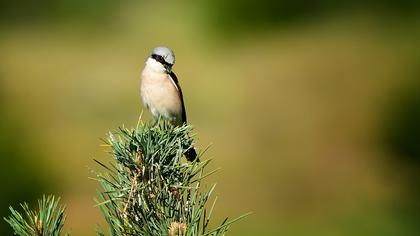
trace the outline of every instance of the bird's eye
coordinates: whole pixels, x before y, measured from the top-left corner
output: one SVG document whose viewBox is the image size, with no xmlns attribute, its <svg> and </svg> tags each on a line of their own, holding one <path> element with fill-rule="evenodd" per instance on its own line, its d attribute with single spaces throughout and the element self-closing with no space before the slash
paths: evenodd
<svg viewBox="0 0 420 236">
<path fill-rule="evenodd" d="M 164 63 L 164 61 L 165 61 L 163 57 L 159 55 L 158 58 L 159 62 Z"/>
</svg>

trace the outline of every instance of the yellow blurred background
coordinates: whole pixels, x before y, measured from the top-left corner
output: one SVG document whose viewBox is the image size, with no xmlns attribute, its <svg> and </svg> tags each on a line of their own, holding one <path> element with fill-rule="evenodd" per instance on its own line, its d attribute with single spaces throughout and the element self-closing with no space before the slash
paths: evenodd
<svg viewBox="0 0 420 236">
<path fill-rule="evenodd" d="M 228 235 L 420 235 L 420 10 L 418 1 L 369 1 L 336 2 L 327 0 L 312 2 L 286 0 L 202 1 L 91 1 L 73 0 L 41 1 L 19 0 L 0 3 L 0 210 L 2 217 L 9 215 L 8 206 L 27 201 L 32 203 L 44 193 L 60 195 L 68 207 L 67 229 L 75 235 L 95 235 L 95 223 L 104 224 L 98 209 L 93 206 L 98 184 L 87 178 L 92 176 L 91 169 L 99 169 L 92 158 L 108 162 L 110 157 L 100 145 L 107 132 L 123 124 L 129 127 L 135 126 L 142 109 L 139 92 L 140 73 L 153 47 L 164 45 L 174 49 L 177 59 L 174 69 L 183 88 L 189 120 L 197 134 L 197 146 L 202 150 L 212 144 L 205 157 L 214 159 L 210 169 L 221 167 L 222 171 L 211 177 L 209 183 L 218 182 L 215 194 L 219 196 L 214 221 L 221 221 L 226 216 L 234 217 L 252 210 L 252 215 L 233 225 Z M 8 225 L 2 220 L 0 227 L 1 235 L 11 235 Z M 143 119 L 150 120 L 151 116 L 146 111 Z"/>
</svg>

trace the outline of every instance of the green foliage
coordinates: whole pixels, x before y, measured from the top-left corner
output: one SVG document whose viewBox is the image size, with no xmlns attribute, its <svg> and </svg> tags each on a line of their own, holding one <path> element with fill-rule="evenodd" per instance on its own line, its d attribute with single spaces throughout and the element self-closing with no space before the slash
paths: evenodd
<svg viewBox="0 0 420 236">
<path fill-rule="evenodd" d="M 12 227 L 14 231 L 15 235 L 26 236 L 40 236 L 44 235 L 53 236 L 57 236 L 61 233 L 64 223 L 66 217 L 64 212 L 66 207 L 58 205 L 60 199 L 53 196 L 49 196 L 47 197 L 43 196 L 42 200 L 38 200 L 39 211 L 35 212 L 29 209 L 28 203 L 21 204 L 22 209 L 23 207 L 24 215 L 10 207 L 11 215 L 10 217 L 5 219 Z M 65 234 L 69 236 L 69 233 Z"/>
<path fill-rule="evenodd" d="M 95 173 L 102 188 L 98 195 L 97 205 L 105 218 L 110 235 L 114 236 L 131 235 L 166 235 L 173 236 L 224 235 L 232 223 L 242 217 L 229 221 L 227 217 L 218 227 L 210 228 L 209 224 L 216 201 L 208 208 L 207 204 L 214 189 L 215 185 L 205 190 L 201 189 L 201 180 L 215 171 L 204 174 L 204 169 L 208 164 L 210 160 L 189 162 L 185 161 L 184 154 L 193 144 L 193 140 L 189 134 L 191 127 L 187 125 L 176 127 L 164 122 L 158 122 L 153 125 L 140 123 L 135 129 L 122 128 L 115 134 L 110 134 L 107 142 L 112 151 L 113 161 L 108 165 L 98 162 L 106 171 L 102 173 Z M 26 219 L 18 212 L 11 208 L 12 215 L 5 220 L 11 225 L 17 235 L 26 236 L 58 236 L 62 229 L 65 218 L 64 207 L 58 207 L 59 199 L 44 196 L 39 203 L 39 212 L 32 212 L 26 203 L 22 204 Z M 106 235 L 102 229 L 98 227 L 97 231 L 99 235 Z"/>
<path fill-rule="evenodd" d="M 257 1 L 251 0 L 211 0 L 204 2 L 202 7 L 204 16 L 207 16 L 208 20 L 211 24 L 212 28 L 228 36 L 236 35 L 241 35 L 244 33 L 254 33 L 258 31 L 270 29 L 275 29 L 280 26 L 283 30 L 285 26 L 293 26 L 293 24 L 307 23 L 312 22 L 316 19 L 321 19 L 327 16 L 336 14 L 345 11 L 348 13 L 353 11 L 357 12 L 361 9 L 377 14 L 385 14 L 388 18 L 392 17 L 395 21 L 411 15 L 416 17 L 420 9 L 420 1 L 406 0 L 399 1 L 387 0 L 378 1 L 374 0 L 331 1 L 331 0 L 308 1 L 296 0 L 261 0 Z"/>
<path fill-rule="evenodd" d="M 200 191 L 201 180 L 208 175 L 202 174 L 209 161 L 191 163 L 183 161 L 183 153 L 193 144 L 189 134 L 191 126 L 175 127 L 162 122 L 152 126 L 142 123 L 137 128 L 130 130 L 122 127 L 117 134 L 110 134 L 108 142 L 111 147 L 115 162 L 107 166 L 100 163 L 107 171 L 106 173 L 97 173 L 98 178 L 103 190 L 99 195 L 98 205 L 108 224 L 111 235 L 222 235 L 226 232 L 233 221 L 223 221 L 221 225 L 213 229 L 208 228 L 214 205 L 207 211 L 206 205 L 215 186 L 211 187 L 203 192 Z M 101 231 L 99 235 L 104 235 Z"/>
</svg>

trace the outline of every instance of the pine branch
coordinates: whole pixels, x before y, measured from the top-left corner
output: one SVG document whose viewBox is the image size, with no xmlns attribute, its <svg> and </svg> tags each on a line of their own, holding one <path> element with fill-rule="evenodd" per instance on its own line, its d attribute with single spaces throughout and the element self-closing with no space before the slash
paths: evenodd
<svg viewBox="0 0 420 236">
<path fill-rule="evenodd" d="M 233 221 L 225 221 L 218 227 L 214 229 L 209 229 L 209 220 L 215 204 L 211 207 L 210 214 L 206 217 L 206 207 L 215 186 L 203 191 L 201 187 L 201 180 L 208 175 L 204 175 L 204 169 L 210 161 L 194 162 L 183 162 L 183 154 L 192 146 L 192 140 L 190 135 L 191 127 L 186 125 L 179 127 L 174 127 L 164 122 L 159 122 L 154 125 L 140 124 L 134 129 L 121 128 L 116 134 L 110 134 L 108 142 L 111 147 L 114 160 L 110 165 L 99 164 L 105 168 L 106 172 L 96 174 L 103 189 L 99 194 L 98 205 L 108 224 L 110 234 L 114 236 L 129 235 L 168 235 L 173 236 L 222 235 L 226 232 Z"/>
<path fill-rule="evenodd" d="M 102 189 L 98 194 L 97 204 L 107 223 L 109 234 L 113 236 L 140 235 L 148 236 L 152 235 L 161 236 L 215 236 L 224 235 L 228 230 L 231 224 L 247 215 L 243 215 L 229 222 L 227 217 L 220 225 L 214 228 L 210 228 L 209 223 L 216 203 L 216 199 L 208 210 L 207 205 L 216 185 L 204 190 L 201 186 L 201 181 L 216 171 L 204 172 L 205 167 L 209 164 L 210 160 L 188 162 L 184 160 L 184 154 L 193 146 L 193 140 L 190 135 L 191 127 L 187 125 L 175 127 L 163 121 L 152 125 L 140 123 L 135 129 L 122 128 L 114 134 L 110 134 L 107 142 L 111 148 L 112 160 L 108 165 L 95 161 L 106 171 L 96 174 Z M 44 197 L 38 201 L 39 208 L 37 212 L 31 211 L 26 203 L 22 204 L 24 215 L 10 207 L 11 215 L 5 219 L 12 227 L 16 235 L 25 236 L 57 236 L 61 233 L 65 219 L 65 206 L 59 206 L 59 200 L 52 196 Z M 104 230 L 97 226 L 98 235 L 105 235 Z M 200 155 L 196 160 L 201 159 Z"/>
<path fill-rule="evenodd" d="M 15 235 L 26 236 L 57 236 L 61 233 L 64 223 L 66 217 L 65 212 L 65 206 L 59 206 L 60 199 L 53 196 L 43 196 L 42 200 L 39 200 L 38 203 L 39 210 L 37 212 L 30 210 L 27 203 L 20 204 L 25 214 L 22 214 L 10 207 L 11 215 L 5 219 L 12 227 Z M 64 235 L 70 235 L 68 232 Z"/>
</svg>

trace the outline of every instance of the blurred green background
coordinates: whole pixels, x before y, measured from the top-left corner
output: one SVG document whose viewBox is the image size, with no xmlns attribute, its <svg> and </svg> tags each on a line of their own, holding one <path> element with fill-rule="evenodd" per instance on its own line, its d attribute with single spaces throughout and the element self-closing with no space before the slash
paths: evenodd
<svg viewBox="0 0 420 236">
<path fill-rule="evenodd" d="M 76 235 L 95 235 L 94 224 L 104 224 L 92 200 L 98 185 L 87 177 L 91 176 L 89 168 L 98 169 L 92 158 L 107 162 L 109 157 L 100 145 L 107 132 L 121 125 L 134 126 L 142 109 L 139 93 L 139 75 L 152 48 L 161 45 L 172 47 L 178 58 L 174 68 L 183 87 L 189 121 L 194 125 L 199 149 L 213 144 L 206 157 L 213 158 L 212 168 L 222 167 L 222 171 L 210 178 L 208 182 L 217 182 L 218 205 L 215 220 L 220 221 L 226 216 L 235 217 L 250 210 L 255 213 L 231 227 L 231 235 L 420 235 L 420 1 L 401 1 L 333 1 L 253 0 L 233 1 L 170 1 L 52 0 L 44 1 L 18 0 L 0 2 L 0 212 L 2 217 L 8 215 L 8 206 L 24 201 L 32 202 L 44 193 L 59 194 L 68 205 L 67 227 Z M 0 234 L 12 234 L 5 222 L 0 222 Z M 152 118 L 146 112 L 144 119 Z"/>
</svg>

